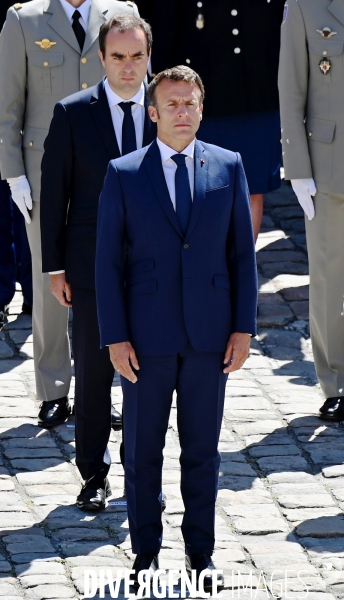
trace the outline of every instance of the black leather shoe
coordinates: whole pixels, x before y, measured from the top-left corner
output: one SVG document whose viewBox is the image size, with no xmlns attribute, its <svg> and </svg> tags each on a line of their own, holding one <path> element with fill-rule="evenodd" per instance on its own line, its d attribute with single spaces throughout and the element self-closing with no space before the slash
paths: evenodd
<svg viewBox="0 0 344 600">
<path fill-rule="evenodd" d="M 121 430 L 122 428 L 122 416 L 112 405 L 111 410 L 111 425 L 112 429 L 117 430 Z"/>
<path fill-rule="evenodd" d="M 79 509 L 95 511 L 104 509 L 106 505 L 106 498 L 112 495 L 111 489 L 107 478 L 104 479 L 94 476 L 87 480 L 82 487 L 80 494 L 77 496 L 76 503 Z"/>
<path fill-rule="evenodd" d="M 336 422 L 344 421 L 344 396 L 329 398 L 325 401 L 324 405 L 320 408 L 319 415 L 320 419 L 329 420 Z"/>
<path fill-rule="evenodd" d="M 8 306 L 6 305 L 0 305 L 0 328 L 7 323 L 8 319 L 7 320 L 8 310 Z"/>
<path fill-rule="evenodd" d="M 192 570 L 196 570 L 197 580 L 198 580 L 200 575 L 203 570 L 207 569 L 211 571 L 217 570 L 216 569 L 213 562 L 210 556 L 204 553 L 193 553 L 185 556 L 185 560 L 186 570 L 191 580 Z M 204 587 L 204 591 L 212 591 L 212 574 L 210 573 L 205 575 L 203 587 Z M 224 585 L 224 579 L 222 574 L 217 573 L 217 590 L 223 589 Z"/>
<path fill-rule="evenodd" d="M 64 397 L 56 400 L 42 402 L 39 413 L 38 418 L 38 425 L 47 428 L 53 427 L 63 423 L 68 420 L 71 410 L 69 402 L 68 397 Z"/>
<path fill-rule="evenodd" d="M 138 589 L 139 585 L 138 579 L 139 573 L 143 570 L 149 571 L 148 575 L 151 583 L 155 572 L 159 569 L 159 560 L 158 555 L 152 552 L 148 552 L 150 553 L 138 554 L 136 557 L 132 568 L 136 573 L 131 577 L 131 581 L 133 581 L 133 587 Z"/>
</svg>

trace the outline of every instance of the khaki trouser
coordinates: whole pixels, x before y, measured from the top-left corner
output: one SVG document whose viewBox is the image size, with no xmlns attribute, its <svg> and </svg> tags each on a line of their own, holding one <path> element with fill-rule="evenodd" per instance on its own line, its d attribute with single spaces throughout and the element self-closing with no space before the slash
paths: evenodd
<svg viewBox="0 0 344 600">
<path fill-rule="evenodd" d="M 310 222 L 306 217 L 306 229 L 310 274 L 310 325 L 312 344 L 316 371 L 323 392 L 326 398 L 340 396 L 344 396 L 344 323 L 343 308 L 344 286 L 344 195 L 318 193 L 315 197 L 315 217 Z"/>
<path fill-rule="evenodd" d="M 45 401 L 61 398 L 68 395 L 71 378 L 71 367 L 70 350 L 68 334 L 68 309 L 60 304 L 50 291 L 50 275 L 42 273 L 40 218 L 40 202 L 33 202 L 33 207 L 31 215 L 32 221 L 26 226 L 32 258 L 33 294 L 33 344 L 37 399 Z"/>
</svg>

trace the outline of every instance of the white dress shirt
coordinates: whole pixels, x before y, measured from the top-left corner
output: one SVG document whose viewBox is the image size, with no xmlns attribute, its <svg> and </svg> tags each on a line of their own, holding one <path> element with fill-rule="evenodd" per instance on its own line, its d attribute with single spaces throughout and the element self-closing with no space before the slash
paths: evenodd
<svg viewBox="0 0 344 600">
<path fill-rule="evenodd" d="M 66 0 L 60 0 L 62 6 L 71 25 L 73 24 L 73 15 L 76 9 L 80 12 L 81 16 L 79 22 L 82 26 L 85 31 L 87 31 L 88 20 L 89 18 L 89 13 L 91 5 L 91 0 L 85 0 L 82 5 L 77 8 L 73 6 Z"/>
<path fill-rule="evenodd" d="M 174 209 L 176 210 L 175 176 L 177 168 L 177 164 L 172 160 L 171 156 L 178 154 L 175 150 L 165 144 L 157 137 L 157 143 L 160 151 L 163 169 L 167 186 Z M 186 155 L 186 165 L 188 172 L 192 200 L 193 199 L 194 189 L 194 158 L 195 138 L 180 154 Z"/>
<path fill-rule="evenodd" d="M 145 115 L 144 98 L 145 94 L 144 85 L 142 82 L 140 89 L 132 98 L 125 100 L 116 94 L 111 88 L 106 78 L 105 83 L 105 90 L 110 108 L 114 128 L 118 145 L 122 155 L 122 128 L 124 116 L 124 112 L 118 104 L 122 102 L 135 102 L 132 106 L 132 114 L 135 126 L 137 149 L 142 149 L 144 122 Z"/>
<path fill-rule="evenodd" d="M 144 124 L 145 113 L 144 100 L 145 92 L 143 82 L 138 92 L 129 100 L 125 100 L 119 97 L 110 87 L 106 78 L 105 83 L 105 89 L 111 113 L 115 133 L 120 151 L 121 153 L 122 143 L 122 127 L 124 116 L 124 111 L 117 105 L 121 102 L 126 102 L 131 101 L 136 103 L 132 107 L 132 113 L 135 127 L 136 135 L 137 149 L 142 148 Z M 65 270 L 58 270 L 60 271 L 49 272 L 49 275 L 65 273 Z M 171 155 L 176 152 L 164 145 L 169 150 L 171 150 Z M 59 0 L 65 4 L 71 6 L 64 0 Z M 91 0 L 87 0 L 82 6 L 88 2 L 89 5 Z"/>
</svg>

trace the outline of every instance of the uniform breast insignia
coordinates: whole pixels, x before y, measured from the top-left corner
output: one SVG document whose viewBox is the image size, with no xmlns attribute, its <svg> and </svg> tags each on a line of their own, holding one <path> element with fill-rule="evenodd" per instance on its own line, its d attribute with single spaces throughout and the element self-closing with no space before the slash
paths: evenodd
<svg viewBox="0 0 344 600">
<path fill-rule="evenodd" d="M 325 27 L 321 30 L 316 30 L 321 36 L 327 39 L 331 38 L 332 36 L 337 35 L 337 32 L 333 31 L 328 27 Z"/>
<path fill-rule="evenodd" d="M 45 50 L 45 51 L 50 49 L 52 47 L 57 44 L 57 42 L 53 42 L 46 38 L 45 38 L 40 41 L 36 41 L 35 44 L 39 46 L 41 49 Z"/>
<path fill-rule="evenodd" d="M 21 3 L 17 3 L 12 6 L 16 9 L 14 10 L 18 10 L 22 8 L 22 4 Z"/>
<path fill-rule="evenodd" d="M 329 72 L 331 68 L 331 64 L 329 60 L 327 59 L 322 59 L 319 64 L 320 71 L 325 75 L 327 75 Z"/>
<path fill-rule="evenodd" d="M 196 21 L 196 27 L 199 29 L 203 29 L 205 23 L 203 14 L 198 14 Z"/>
</svg>

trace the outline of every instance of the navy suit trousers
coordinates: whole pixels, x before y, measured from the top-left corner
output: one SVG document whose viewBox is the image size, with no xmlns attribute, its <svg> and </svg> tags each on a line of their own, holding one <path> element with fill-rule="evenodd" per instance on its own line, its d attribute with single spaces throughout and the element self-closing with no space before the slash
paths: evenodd
<svg viewBox="0 0 344 600">
<path fill-rule="evenodd" d="M 133 553 L 159 552 L 162 539 L 161 502 L 163 451 L 172 402 L 173 391 L 177 390 L 177 420 L 181 452 L 180 456 L 181 474 L 181 491 L 185 509 L 182 530 L 187 555 L 196 552 L 212 553 L 214 546 L 215 503 L 217 494 L 220 459 L 218 444 L 222 419 L 227 375 L 222 373 L 224 353 L 195 351 L 189 342 L 184 350 L 178 354 L 166 356 L 139 356 L 138 382 L 134 385 L 122 376 L 123 398 L 125 455 L 125 474 L 129 524 Z"/>
<path fill-rule="evenodd" d="M 114 369 L 109 357 L 109 351 L 107 347 L 100 349 L 99 331 L 97 315 L 95 291 L 73 287 L 72 292 L 73 316 L 72 343 L 75 371 L 75 430 L 76 452 L 76 464 L 84 480 L 96 475 L 105 478 L 110 468 L 110 463 L 104 462 L 104 456 L 106 452 L 111 430 L 111 389 L 114 373 Z"/>
</svg>

